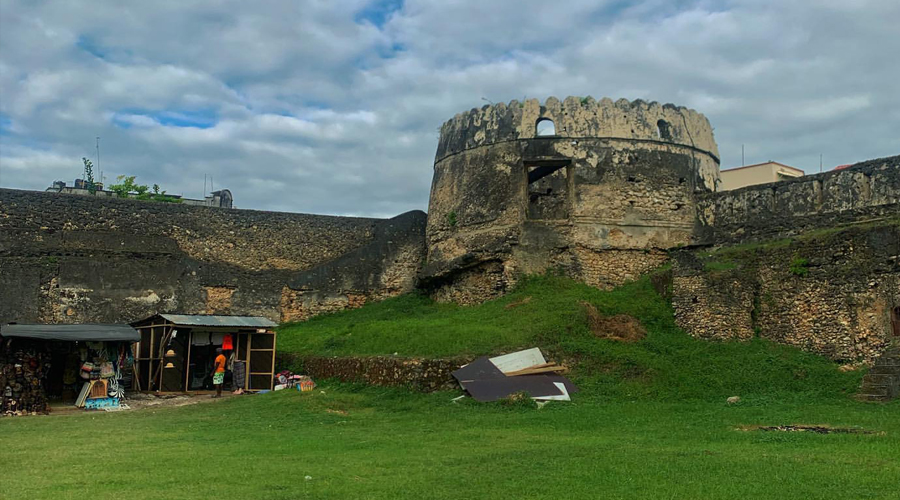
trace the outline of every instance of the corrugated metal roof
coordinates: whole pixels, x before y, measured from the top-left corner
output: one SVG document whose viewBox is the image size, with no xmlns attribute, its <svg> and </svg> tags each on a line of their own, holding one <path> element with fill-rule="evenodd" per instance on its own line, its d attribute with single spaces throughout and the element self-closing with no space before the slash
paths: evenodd
<svg viewBox="0 0 900 500">
<path fill-rule="evenodd" d="M 0 336 L 7 337 L 16 337 L 49 340 L 76 341 L 140 341 L 140 334 L 129 325 L 111 324 L 11 324 L 0 326 Z"/>
<path fill-rule="evenodd" d="M 278 325 L 276 323 L 264 317 L 244 316 L 210 315 L 191 315 L 169 314 L 160 314 L 159 316 L 174 324 L 180 325 L 199 326 L 222 327 L 244 327 L 251 328 L 274 327 Z"/>
</svg>

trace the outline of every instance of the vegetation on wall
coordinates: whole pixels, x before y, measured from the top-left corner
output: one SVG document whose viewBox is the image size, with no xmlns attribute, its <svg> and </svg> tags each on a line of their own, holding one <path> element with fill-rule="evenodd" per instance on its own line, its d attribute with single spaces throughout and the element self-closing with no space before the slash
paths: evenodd
<svg viewBox="0 0 900 500">
<path fill-rule="evenodd" d="M 790 264 L 790 271 L 793 275 L 798 276 L 805 276 L 808 274 L 809 260 L 803 257 L 795 256 L 792 260 Z"/>
<path fill-rule="evenodd" d="M 84 181 L 87 189 L 91 195 L 96 194 L 97 188 L 94 180 L 93 171 L 93 166 L 91 161 L 85 157 L 82 158 L 84 167 L 83 176 Z"/>
<path fill-rule="evenodd" d="M 118 183 L 109 186 L 109 190 L 115 193 L 119 198 L 133 198 L 148 201 L 154 201 L 172 203 L 181 203 L 181 199 L 167 194 L 165 190 L 161 191 L 159 184 L 154 184 L 151 191 L 150 186 L 135 183 L 136 176 L 130 176 L 120 175 L 117 177 Z"/>
</svg>

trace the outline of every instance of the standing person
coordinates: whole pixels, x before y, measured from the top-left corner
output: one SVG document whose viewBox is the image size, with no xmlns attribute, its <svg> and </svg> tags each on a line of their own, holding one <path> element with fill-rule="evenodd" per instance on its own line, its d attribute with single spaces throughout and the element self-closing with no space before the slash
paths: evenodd
<svg viewBox="0 0 900 500">
<path fill-rule="evenodd" d="M 224 384 L 225 366 L 227 361 L 222 348 L 217 348 L 216 350 L 217 356 L 214 361 L 213 383 L 216 389 L 216 394 L 212 397 L 216 398 L 221 397 L 223 382 Z"/>
</svg>

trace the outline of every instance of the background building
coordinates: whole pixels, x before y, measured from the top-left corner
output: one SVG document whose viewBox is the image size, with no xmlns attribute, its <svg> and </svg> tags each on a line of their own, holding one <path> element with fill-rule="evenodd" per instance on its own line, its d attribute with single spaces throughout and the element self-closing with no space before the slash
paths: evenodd
<svg viewBox="0 0 900 500">
<path fill-rule="evenodd" d="M 732 190 L 747 186 L 776 182 L 783 180 L 800 177 L 804 176 L 804 171 L 787 165 L 772 161 L 768 162 L 723 170 L 720 171 L 720 183 L 718 189 L 720 191 Z"/>
<path fill-rule="evenodd" d="M 177 203 L 186 205 L 207 206 L 222 208 L 233 208 L 233 196 L 229 189 L 223 189 L 221 190 L 213 191 L 202 200 L 196 199 L 185 198 L 180 195 L 175 195 L 166 193 L 165 196 L 177 200 Z M 84 195 L 88 196 L 92 195 L 88 187 L 87 182 L 82 179 L 75 179 L 74 186 L 67 186 L 66 181 L 54 181 L 52 185 L 44 191 L 66 194 Z M 95 183 L 96 188 L 92 196 L 112 198 L 117 196 L 114 191 L 104 190 L 104 185 L 101 183 Z M 130 193 L 129 198 L 134 198 L 137 196 Z"/>
</svg>

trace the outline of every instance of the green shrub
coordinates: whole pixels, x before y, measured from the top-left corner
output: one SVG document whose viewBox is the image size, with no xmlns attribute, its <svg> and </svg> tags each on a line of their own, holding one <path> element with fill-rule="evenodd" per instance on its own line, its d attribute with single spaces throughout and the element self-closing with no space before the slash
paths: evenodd
<svg viewBox="0 0 900 500">
<path fill-rule="evenodd" d="M 802 277 L 808 275 L 808 269 L 809 263 L 808 259 L 797 256 L 795 256 L 790 264 L 790 272 L 795 275 Z"/>
</svg>

